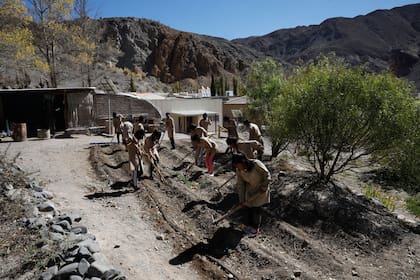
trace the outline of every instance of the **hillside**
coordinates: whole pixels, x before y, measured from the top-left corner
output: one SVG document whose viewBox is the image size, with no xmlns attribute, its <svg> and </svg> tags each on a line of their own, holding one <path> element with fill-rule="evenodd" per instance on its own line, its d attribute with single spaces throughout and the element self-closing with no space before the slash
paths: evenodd
<svg viewBox="0 0 420 280">
<path fill-rule="evenodd" d="M 263 53 L 268 56 L 293 64 L 300 59 L 306 61 L 315 57 L 322 53 L 334 52 L 354 64 L 367 64 L 372 70 L 377 71 L 390 68 L 399 76 L 415 81 L 418 89 L 420 85 L 420 4 L 416 4 L 387 10 L 378 10 L 366 15 L 353 18 L 334 18 L 326 20 L 319 25 L 304 26 L 288 29 L 281 29 L 266 35 L 233 40 L 233 42 L 243 44 Z"/>
<path fill-rule="evenodd" d="M 245 46 L 231 42 L 225 39 L 179 31 L 150 20 L 133 18 L 111 18 L 101 20 L 106 27 L 105 35 L 108 39 L 115 40 L 115 44 L 120 53 L 116 63 L 118 67 L 131 69 L 140 68 L 144 72 L 159 78 L 162 82 L 169 83 L 185 79 L 197 79 L 203 76 L 231 74 L 239 75 L 255 60 L 264 57 L 259 52 L 252 50 Z"/>
</svg>

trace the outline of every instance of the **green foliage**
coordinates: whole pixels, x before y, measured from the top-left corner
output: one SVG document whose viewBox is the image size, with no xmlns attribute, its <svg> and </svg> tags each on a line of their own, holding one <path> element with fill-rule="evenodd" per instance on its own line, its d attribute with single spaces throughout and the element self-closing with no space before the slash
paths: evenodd
<svg viewBox="0 0 420 280">
<path fill-rule="evenodd" d="M 238 81 L 237 77 L 234 76 L 232 81 L 233 87 L 233 92 L 234 96 L 238 96 L 239 95 L 238 88 Z"/>
<path fill-rule="evenodd" d="M 311 62 L 303 66 L 297 67 L 287 80 L 272 90 L 267 90 L 259 100 L 264 100 L 275 92 L 280 92 L 270 104 L 273 118 L 268 122 L 272 130 L 277 131 L 271 135 L 277 142 L 276 137 L 280 137 L 280 141 L 288 141 L 298 143 L 308 150 L 309 158 L 320 179 L 326 181 L 330 180 L 331 176 L 344 170 L 349 163 L 361 157 L 374 154 L 383 157 L 407 135 L 407 131 L 411 128 L 415 114 L 414 102 L 410 95 L 412 89 L 407 82 L 399 79 L 388 73 L 376 74 L 368 73 L 362 68 L 352 68 L 342 60 L 333 56 L 328 57 L 319 57 L 317 62 Z"/>
<path fill-rule="evenodd" d="M 367 184 L 364 189 L 366 197 L 370 199 L 376 199 L 380 201 L 388 210 L 393 211 L 395 210 L 396 206 L 397 197 L 393 195 L 389 195 L 385 193 L 378 187 Z"/>
<path fill-rule="evenodd" d="M 132 73 L 130 76 L 130 92 L 135 92 L 137 91 L 137 87 L 134 80 L 134 76 Z"/>
<path fill-rule="evenodd" d="M 287 139 L 283 135 L 284 128 L 280 127 L 284 124 L 277 121 L 276 113 L 278 114 L 273 106 L 273 100 L 278 96 L 279 96 L 285 83 L 282 66 L 272 59 L 268 59 L 263 61 L 254 63 L 251 68 L 251 70 L 246 82 L 246 95 L 250 97 L 250 104 L 248 104 L 248 110 L 249 118 L 253 120 L 254 123 L 268 125 L 268 134 L 270 135 L 272 142 L 272 151 L 273 157 L 277 155 L 287 143 Z"/>
<path fill-rule="evenodd" d="M 420 217 L 420 194 L 415 195 L 417 196 L 410 197 L 406 199 L 406 206 L 409 211 L 413 214 L 418 217 Z"/>
<path fill-rule="evenodd" d="M 414 193 L 420 192 L 420 121 L 420 105 L 416 102 L 417 110 L 417 115 L 411 123 L 405 136 L 392 151 L 391 155 L 384 159 L 384 163 L 388 165 L 395 170 L 404 186 L 402 187 L 408 191 Z"/>
<path fill-rule="evenodd" d="M 211 75 L 211 84 L 210 86 L 211 96 L 216 96 L 217 94 L 216 89 L 216 85 L 215 80 L 213 75 Z"/>
</svg>

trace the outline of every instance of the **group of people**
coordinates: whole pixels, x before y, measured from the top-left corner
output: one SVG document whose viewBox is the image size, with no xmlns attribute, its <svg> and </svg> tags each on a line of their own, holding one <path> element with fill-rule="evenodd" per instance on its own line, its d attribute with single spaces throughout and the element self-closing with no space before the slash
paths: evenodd
<svg viewBox="0 0 420 280">
<path fill-rule="evenodd" d="M 113 123 L 117 138 L 117 143 L 120 144 L 120 135 L 122 135 L 122 143 L 126 145 L 129 161 L 129 167 L 132 177 L 133 187 L 137 189 L 138 187 L 138 178 L 148 174 L 147 178 L 153 179 L 153 172 L 160 160 L 158 150 L 157 151 L 162 134 L 159 130 L 153 131 L 151 135 L 146 137 L 145 129 L 143 123 L 145 119 L 141 116 L 132 123 L 132 119 L 129 118 L 125 120 L 123 116 L 120 114 L 113 113 Z"/>
<path fill-rule="evenodd" d="M 266 167 L 261 161 L 264 149 L 264 144 L 262 135 L 257 125 L 246 120 L 244 122 L 245 127 L 249 130 L 249 140 L 240 139 L 237 127 L 236 121 L 225 117 L 223 121 L 223 126 L 227 129 L 228 133 L 227 141 L 228 147 L 226 152 L 232 153 L 232 165 L 235 170 L 237 179 L 236 188 L 239 198 L 239 203 L 248 210 L 248 226 L 243 230 L 250 235 L 254 235 L 258 233 L 261 222 L 261 207 L 270 202 L 270 196 L 269 183 L 271 179 L 270 173 Z M 118 143 L 120 143 L 118 135 L 122 135 L 122 142 L 126 145 L 129 156 L 130 170 L 132 172 L 134 188 L 137 188 L 138 182 L 138 177 L 144 173 L 142 166 L 146 166 L 149 170 L 149 174 L 148 178 L 153 178 L 153 170 L 159 162 L 158 146 L 162 135 L 161 131 L 155 130 L 150 136 L 146 137 L 143 125 L 143 119 L 138 119 L 133 125 L 129 120 L 123 121 L 122 116 L 114 113 L 114 125 L 117 136 Z M 191 125 L 191 141 L 195 154 L 195 165 L 202 167 L 206 166 L 209 176 L 214 176 L 214 160 L 217 150 L 217 143 L 209 137 L 208 129 L 212 123 L 205 112 L 197 125 Z M 165 127 L 172 149 L 176 149 L 174 136 L 175 132 L 175 123 L 170 113 L 166 113 Z"/>
</svg>

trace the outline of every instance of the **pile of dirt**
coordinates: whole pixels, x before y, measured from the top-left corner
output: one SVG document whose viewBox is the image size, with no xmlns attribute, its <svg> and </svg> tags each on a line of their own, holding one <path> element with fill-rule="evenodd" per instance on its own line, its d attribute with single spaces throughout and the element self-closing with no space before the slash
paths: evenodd
<svg viewBox="0 0 420 280">
<path fill-rule="evenodd" d="M 234 279 L 350 279 L 358 276 L 364 279 L 416 279 L 420 272 L 420 240 L 415 227 L 399 220 L 382 206 L 355 194 L 340 183 L 321 186 L 315 183 L 311 173 L 302 171 L 281 170 L 280 165 L 266 161 L 274 179 L 271 185 L 272 202 L 264 210 L 264 219 L 261 233 L 255 238 L 247 238 L 240 229 L 246 216 L 246 210 L 239 211 L 220 225 L 215 225 L 211 222 L 233 208 L 238 200 L 234 187 L 235 180 L 229 181 L 221 191 L 221 196 L 215 190 L 233 176 L 229 154 L 217 153 L 215 162 L 216 172 L 214 177 L 208 177 L 204 169 L 193 165 L 193 157 L 190 153 L 189 141 L 179 141 L 177 150 L 170 150 L 165 143 L 160 150 L 160 169 L 167 183 L 146 179 L 142 180 L 138 197 L 143 208 L 153 219 L 154 227 L 165 230 L 165 238 L 169 240 L 179 254 L 168 261 L 173 265 L 192 263 L 205 279 L 220 279 L 228 277 Z M 109 181 L 112 188 L 118 182 L 126 182 L 118 191 L 130 191 L 130 187 L 126 153 L 122 146 L 95 146 L 91 151 L 91 159 L 99 177 Z"/>
</svg>

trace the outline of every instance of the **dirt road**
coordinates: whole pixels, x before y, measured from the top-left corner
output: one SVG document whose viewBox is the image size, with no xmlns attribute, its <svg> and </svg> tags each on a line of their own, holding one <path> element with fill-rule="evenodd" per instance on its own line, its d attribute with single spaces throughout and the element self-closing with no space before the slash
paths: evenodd
<svg viewBox="0 0 420 280">
<path fill-rule="evenodd" d="M 164 233 L 156 230 L 148 223 L 149 214 L 140 207 L 137 193 L 127 190 L 121 193 L 116 192 L 115 197 L 110 196 L 93 200 L 88 199 L 86 195 L 93 192 L 98 192 L 110 190 L 106 181 L 98 181 L 89 161 L 89 143 L 96 142 L 109 142 L 109 139 L 98 136 L 88 136 L 78 135 L 73 138 L 41 140 L 34 139 L 24 142 L 14 142 L 10 143 L 0 142 L 0 151 L 1 155 L 9 146 L 7 154 L 10 159 L 18 155 L 16 164 L 28 172 L 33 173 L 32 177 L 41 182 L 45 188 L 55 194 L 54 202 L 62 212 L 73 211 L 79 212 L 83 218 L 81 224 L 87 226 L 90 232 L 95 235 L 104 254 L 112 264 L 130 279 L 201 279 L 189 263 L 181 266 L 173 266 L 168 263 L 175 254 Z"/>
</svg>

